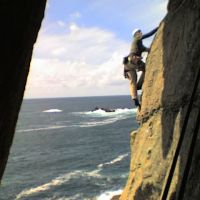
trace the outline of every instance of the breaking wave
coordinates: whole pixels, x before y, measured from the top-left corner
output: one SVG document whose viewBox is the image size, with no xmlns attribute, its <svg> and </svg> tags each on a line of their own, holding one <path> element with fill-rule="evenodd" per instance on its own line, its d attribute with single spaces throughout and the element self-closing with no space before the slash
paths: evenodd
<svg viewBox="0 0 200 200">
<path fill-rule="evenodd" d="M 129 156 L 129 153 L 127 153 L 125 154 L 119 155 L 118 157 L 109 162 L 108 162 L 101 164 L 98 165 L 98 168 L 101 168 L 107 165 L 112 165 L 121 161 L 125 158 Z"/>
<path fill-rule="evenodd" d="M 120 120 L 124 119 L 126 118 L 109 118 L 111 119 L 107 119 L 99 121 L 94 121 L 84 122 L 76 126 L 83 127 L 91 127 L 102 126 L 114 123 Z"/>
<path fill-rule="evenodd" d="M 101 175 L 98 173 L 102 170 L 98 169 L 97 170 L 89 171 L 90 172 L 84 171 L 76 171 L 69 173 L 64 174 L 54 179 L 53 179 L 48 183 L 46 183 L 42 185 L 32 188 L 26 189 L 21 192 L 17 195 L 15 200 L 17 200 L 26 197 L 36 194 L 40 193 L 41 192 L 47 191 L 54 187 L 59 186 L 63 184 L 68 182 L 71 179 L 83 177 L 88 177 L 101 178 Z"/>
<path fill-rule="evenodd" d="M 42 112 L 49 113 L 53 113 L 62 112 L 62 110 L 58 109 L 48 109 L 50 110 L 46 110 Z"/>
<path fill-rule="evenodd" d="M 80 194 L 76 194 L 76 195 L 68 197 L 57 197 L 59 198 L 53 197 L 52 199 L 52 197 L 48 199 L 44 199 L 47 200 L 74 200 L 81 199 L 81 195 Z M 85 198 L 84 200 L 86 200 Z M 88 198 L 88 200 L 89 200 L 89 199 Z M 90 200 L 91 200 L 91 199 L 90 198 Z"/>
<path fill-rule="evenodd" d="M 77 127 L 89 127 L 102 126 L 114 123 L 118 121 L 133 117 L 131 116 L 137 112 L 137 108 L 130 109 L 126 108 L 123 109 L 119 108 L 120 109 L 115 109 L 115 112 L 107 112 L 101 109 L 95 110 L 97 111 L 78 112 L 75 112 L 72 114 L 76 115 L 80 115 L 85 119 L 86 119 L 90 118 L 91 120 L 81 122 L 80 124 L 76 124 L 72 126 Z M 94 120 L 94 119 L 98 119 L 99 120 Z M 87 118 L 84 117 L 87 116 Z M 105 119 L 102 119 L 103 118 Z"/>
<path fill-rule="evenodd" d="M 68 127 L 66 126 L 50 126 L 48 127 L 44 127 L 38 128 L 26 129 L 18 130 L 15 132 L 25 132 L 40 131 L 45 130 L 60 129 Z"/>
<path fill-rule="evenodd" d="M 114 112 L 107 112 L 104 110 L 100 109 L 93 111 L 86 112 L 83 114 L 89 115 L 103 117 L 108 116 L 112 116 L 126 114 L 130 114 L 135 113 L 137 112 L 137 108 L 130 109 L 128 108 L 118 108 L 117 110 L 116 108 Z"/>
<path fill-rule="evenodd" d="M 118 195 L 120 195 L 122 193 L 122 189 L 118 189 L 120 190 L 112 191 L 107 191 L 102 194 L 96 198 L 98 199 L 96 200 L 110 200 L 113 196 Z"/>
<path fill-rule="evenodd" d="M 33 128 L 25 129 L 19 129 L 15 132 L 27 132 L 42 131 L 46 130 L 61 129 L 69 127 L 73 127 L 84 128 L 93 127 L 102 126 L 114 123 L 120 120 L 126 119 L 126 117 L 124 116 L 117 116 L 119 117 L 115 117 L 102 120 L 98 121 L 89 121 L 81 122 L 76 124 L 60 125 L 56 125 L 44 127 Z"/>
</svg>

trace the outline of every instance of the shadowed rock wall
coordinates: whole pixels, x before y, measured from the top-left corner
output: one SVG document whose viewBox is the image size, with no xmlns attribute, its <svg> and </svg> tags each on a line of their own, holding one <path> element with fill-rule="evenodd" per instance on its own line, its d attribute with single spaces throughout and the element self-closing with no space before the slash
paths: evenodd
<svg viewBox="0 0 200 200">
<path fill-rule="evenodd" d="M 145 80 L 143 87 L 142 102 L 142 107 L 137 117 L 141 124 L 140 128 L 131 134 L 131 158 L 129 178 L 122 194 L 119 200 L 159 200 L 162 194 L 175 151 L 187 110 L 197 73 L 200 67 L 200 4 L 199 0 L 170 0 L 168 4 L 168 13 L 165 18 L 161 23 L 158 31 L 151 47 L 151 51 L 148 57 L 147 62 Z M 191 139 L 197 119 L 197 114 L 200 108 L 200 84 L 199 84 L 192 107 L 191 113 L 184 140 L 176 167 L 172 182 L 167 199 L 176 200 L 185 167 L 185 163 L 187 158 Z M 197 200 L 200 196 L 200 148 L 200 133 L 199 133 L 186 188 L 184 195 L 184 200 Z"/>
<path fill-rule="evenodd" d="M 38 32 L 40 28 L 42 20 L 44 16 L 44 11 L 46 3 L 46 0 L 0 0 L 0 22 L 1 26 L 0 37 L 0 103 L 0 180 L 1 180 L 6 164 L 8 158 L 10 147 L 11 147 L 18 115 L 22 101 L 30 64 L 32 54 L 33 46 L 36 40 Z"/>
</svg>

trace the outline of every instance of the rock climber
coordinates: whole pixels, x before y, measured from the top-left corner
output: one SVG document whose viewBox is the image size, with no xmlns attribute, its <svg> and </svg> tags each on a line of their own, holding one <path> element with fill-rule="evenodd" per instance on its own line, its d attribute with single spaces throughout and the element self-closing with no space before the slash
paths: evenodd
<svg viewBox="0 0 200 200">
<path fill-rule="evenodd" d="M 145 70 L 145 64 L 142 60 L 142 53 L 145 52 L 149 52 L 150 50 L 150 48 L 145 47 L 142 40 L 147 38 L 155 34 L 158 28 L 155 28 L 155 29 L 148 33 L 143 35 L 142 31 L 139 29 L 134 29 L 132 32 L 133 40 L 132 40 L 130 52 L 128 56 L 124 57 L 123 61 L 124 67 L 124 76 L 130 80 L 130 92 L 132 100 L 135 102 L 135 106 L 139 107 L 140 109 L 140 103 L 138 99 L 137 90 L 139 90 L 143 87 L 142 86 L 144 80 Z M 137 80 L 137 72 L 138 72 L 140 71 L 142 72 L 140 77 L 138 81 Z"/>
</svg>

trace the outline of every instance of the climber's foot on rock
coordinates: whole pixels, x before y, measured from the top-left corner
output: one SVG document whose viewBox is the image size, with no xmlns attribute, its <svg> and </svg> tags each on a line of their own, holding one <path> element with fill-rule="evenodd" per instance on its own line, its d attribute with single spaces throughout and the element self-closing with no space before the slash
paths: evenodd
<svg viewBox="0 0 200 200">
<path fill-rule="evenodd" d="M 137 106 L 140 111 L 141 107 L 141 106 L 138 99 L 136 98 L 137 99 L 131 99 L 134 101 L 136 108 Z"/>
</svg>

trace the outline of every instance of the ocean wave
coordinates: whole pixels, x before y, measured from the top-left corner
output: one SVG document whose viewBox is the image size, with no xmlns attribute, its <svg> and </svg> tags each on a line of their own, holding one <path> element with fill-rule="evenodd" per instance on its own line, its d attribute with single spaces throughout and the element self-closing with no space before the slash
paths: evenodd
<svg viewBox="0 0 200 200">
<path fill-rule="evenodd" d="M 101 174 L 98 173 L 102 170 L 101 169 L 97 169 L 89 172 L 84 172 L 83 175 L 84 176 L 92 177 L 97 178 L 101 178 L 102 177 Z"/>
<path fill-rule="evenodd" d="M 100 169 L 95 169 L 97 170 L 89 171 L 76 171 L 69 173 L 64 174 L 54 179 L 53 179 L 48 183 L 43 184 L 39 186 L 32 188 L 26 189 L 21 192 L 16 196 L 15 200 L 18 200 L 22 198 L 37 194 L 38 193 L 50 190 L 53 187 L 59 186 L 63 184 L 68 182 L 70 179 L 84 177 L 88 177 L 101 178 L 101 175 L 98 173 L 102 170 Z"/>
<path fill-rule="evenodd" d="M 49 198 L 45 198 L 44 200 L 74 200 L 81 199 L 80 195 L 81 196 L 80 194 L 76 194 L 76 195 L 68 197 L 62 196 L 64 197 L 57 197 L 55 194 L 54 196 Z M 90 200 L 92 199 L 87 199 Z M 84 200 L 86 200 L 85 198 Z"/>
<path fill-rule="evenodd" d="M 95 111 L 81 112 L 75 112 L 71 114 L 75 115 L 79 115 L 79 116 L 83 117 L 83 122 L 82 122 L 78 124 L 73 124 L 72 127 L 78 127 L 82 128 L 89 127 L 102 126 L 114 123 L 118 121 L 124 120 L 133 116 L 137 112 L 137 108 L 130 109 L 126 108 L 123 109 L 119 108 L 114 110 L 116 111 L 114 112 L 105 112 L 105 111 L 100 109 Z M 86 120 L 88 121 L 85 121 Z"/>
<path fill-rule="evenodd" d="M 26 129 L 18 130 L 15 132 L 25 132 L 40 131 L 44 130 L 59 129 L 65 128 L 68 126 L 50 126 L 48 127 L 44 127 L 38 128 Z"/>
<path fill-rule="evenodd" d="M 98 116 L 96 117 L 100 116 L 98 117 L 112 116 L 126 114 L 126 115 L 129 114 L 127 115 L 134 113 L 136 113 L 138 109 L 136 108 L 131 109 L 127 108 L 118 108 L 113 112 L 107 112 L 101 109 L 100 109 L 93 111 L 84 112 L 83 114 L 87 115 Z"/>
<path fill-rule="evenodd" d="M 123 118 L 118 119 L 120 118 L 112 118 L 108 119 L 99 121 L 92 121 L 80 123 L 81 124 L 75 126 L 84 127 L 84 128 L 87 127 L 91 127 L 102 126 L 114 123 L 117 121 L 122 119 Z"/>
<path fill-rule="evenodd" d="M 118 189 L 120 190 L 112 191 L 105 191 L 104 193 L 97 197 L 97 200 L 110 200 L 113 196 L 118 195 L 120 195 L 122 193 L 122 189 Z"/>
<path fill-rule="evenodd" d="M 86 128 L 91 127 L 102 126 L 114 123 L 120 120 L 126 119 L 126 117 L 124 116 L 116 116 L 118 117 L 114 117 L 103 120 L 95 121 L 90 121 L 82 122 L 75 124 L 71 123 L 73 124 L 63 125 L 56 125 L 44 127 L 40 127 L 27 129 L 17 129 L 16 132 L 27 132 L 42 131 L 46 130 L 61 129 L 69 127 L 71 127 Z M 67 120 L 66 122 L 68 122 Z"/>
<path fill-rule="evenodd" d="M 129 153 L 127 153 L 125 154 L 119 155 L 118 157 L 109 162 L 108 162 L 101 164 L 98 165 L 98 168 L 102 168 L 107 165 L 112 165 L 121 161 L 125 158 L 129 156 Z"/>
<path fill-rule="evenodd" d="M 80 171 L 76 171 L 74 172 L 65 174 L 56 178 L 52 180 L 48 183 L 42 184 L 44 185 L 37 186 L 37 187 L 24 190 L 16 196 L 16 200 L 38 193 L 49 190 L 51 187 L 63 185 L 61 184 L 68 182 L 71 178 L 80 174 L 82 172 Z"/>
<path fill-rule="evenodd" d="M 63 112 L 62 110 L 58 109 L 48 109 L 50 110 L 46 110 L 42 112 L 48 113 L 52 113 Z"/>
</svg>

